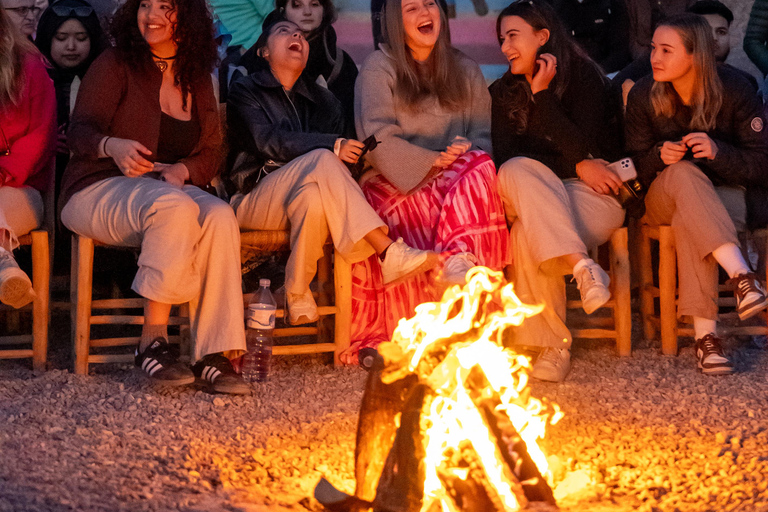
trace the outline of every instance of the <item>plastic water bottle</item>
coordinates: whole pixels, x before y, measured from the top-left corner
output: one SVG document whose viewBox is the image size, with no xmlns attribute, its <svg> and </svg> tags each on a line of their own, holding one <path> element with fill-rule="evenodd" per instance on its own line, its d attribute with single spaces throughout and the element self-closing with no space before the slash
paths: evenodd
<svg viewBox="0 0 768 512">
<path fill-rule="evenodd" d="M 270 279 L 261 279 L 259 288 L 250 301 L 246 315 L 246 336 L 247 352 L 243 359 L 242 377 L 247 382 L 262 382 L 266 380 L 270 365 L 273 343 L 272 337 L 275 324 L 276 303 L 270 291 Z"/>
</svg>

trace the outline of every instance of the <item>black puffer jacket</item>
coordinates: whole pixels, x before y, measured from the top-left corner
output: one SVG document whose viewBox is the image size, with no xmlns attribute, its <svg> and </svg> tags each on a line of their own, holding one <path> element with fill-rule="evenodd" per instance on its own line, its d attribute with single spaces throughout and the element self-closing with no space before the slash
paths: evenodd
<svg viewBox="0 0 768 512">
<path fill-rule="evenodd" d="M 231 183 L 237 181 L 232 179 L 235 174 L 261 168 L 270 160 L 281 165 L 314 149 L 326 149 L 333 150 L 336 139 L 345 131 L 341 105 L 332 93 L 317 84 L 306 81 L 302 75 L 289 93 L 285 91 L 265 62 L 254 73 L 240 79 L 231 87 L 227 104 L 227 119 L 230 148 L 230 157 L 227 176 Z M 240 192 L 247 193 L 256 184 L 249 181 L 248 190 L 242 190 L 242 184 L 238 186 Z"/>
<path fill-rule="evenodd" d="M 715 128 L 706 133 L 715 141 L 718 151 L 715 160 L 699 159 L 686 156 L 702 170 L 715 185 L 743 186 L 749 189 L 764 188 L 768 182 L 768 134 L 763 115 L 763 107 L 752 86 L 742 75 L 723 66 L 718 66 L 718 73 L 724 85 L 723 104 L 717 117 Z M 655 116 L 649 95 L 654 82 L 652 76 L 646 76 L 635 85 L 630 92 L 627 106 L 625 128 L 626 148 L 634 160 L 640 180 L 646 188 L 666 166 L 661 159 L 659 151 L 665 141 L 678 141 L 693 130 L 688 128 L 691 117 L 690 109 L 683 108 L 672 118 Z M 766 208 L 766 204 L 760 205 L 748 199 L 748 209 L 751 219 L 760 214 L 755 208 Z M 748 198 L 754 195 L 747 193 Z"/>
</svg>

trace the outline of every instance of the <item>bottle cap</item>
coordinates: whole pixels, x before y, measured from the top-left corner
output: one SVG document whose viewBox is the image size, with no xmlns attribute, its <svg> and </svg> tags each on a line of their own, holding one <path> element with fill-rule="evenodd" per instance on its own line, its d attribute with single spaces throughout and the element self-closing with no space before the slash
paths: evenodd
<svg viewBox="0 0 768 512">
<path fill-rule="evenodd" d="M 259 283 L 260 287 L 265 287 L 269 288 L 271 283 L 270 279 L 260 279 Z"/>
</svg>

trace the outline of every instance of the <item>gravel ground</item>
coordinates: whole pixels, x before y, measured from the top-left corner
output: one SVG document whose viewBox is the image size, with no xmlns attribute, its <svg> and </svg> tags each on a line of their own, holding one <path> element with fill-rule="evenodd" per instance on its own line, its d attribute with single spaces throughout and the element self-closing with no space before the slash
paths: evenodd
<svg viewBox="0 0 768 512">
<path fill-rule="evenodd" d="M 52 370 L 35 376 L 25 361 L 0 361 L 0 511 L 60 511 L 171 510 L 202 511 L 321 510 L 311 497 L 314 485 L 323 474 L 338 488 L 353 491 L 353 458 L 357 413 L 366 374 L 358 368 L 333 369 L 322 357 L 308 356 L 279 359 L 268 383 L 256 386 L 251 397 L 214 396 L 194 387 L 178 390 L 158 390 L 129 366 L 99 366 L 88 378 L 67 372 L 69 361 L 65 318 L 54 324 L 57 335 L 51 347 Z M 637 343 L 633 358 L 617 359 L 609 342 L 576 342 L 571 375 L 563 385 L 533 383 L 534 396 L 547 396 L 562 407 L 567 416 L 551 430 L 544 447 L 553 459 L 558 489 L 562 511 L 768 511 L 768 379 L 768 353 L 736 341 L 738 374 L 730 377 L 707 377 L 697 374 L 691 347 L 684 348 L 678 358 L 660 356 L 658 347 Z"/>
</svg>

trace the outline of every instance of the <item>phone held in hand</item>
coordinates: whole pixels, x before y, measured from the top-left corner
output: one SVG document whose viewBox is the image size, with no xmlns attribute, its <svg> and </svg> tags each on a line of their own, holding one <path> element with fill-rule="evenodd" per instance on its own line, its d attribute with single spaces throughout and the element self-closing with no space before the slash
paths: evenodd
<svg viewBox="0 0 768 512">
<path fill-rule="evenodd" d="M 619 202 L 622 206 L 626 206 L 628 202 L 640 199 L 643 193 L 643 187 L 637 179 L 637 171 L 631 158 L 624 158 L 605 166 L 616 174 L 623 183 L 616 197 Z"/>
<path fill-rule="evenodd" d="M 363 143 L 364 146 L 356 163 L 347 165 L 353 177 L 356 179 L 360 176 L 364 167 L 364 157 L 366 153 L 375 149 L 380 142 L 376 140 L 375 135 L 371 135 L 364 140 Z"/>
</svg>

